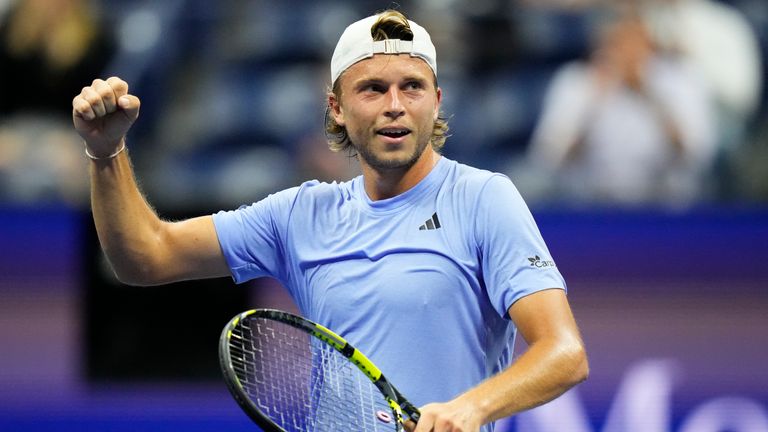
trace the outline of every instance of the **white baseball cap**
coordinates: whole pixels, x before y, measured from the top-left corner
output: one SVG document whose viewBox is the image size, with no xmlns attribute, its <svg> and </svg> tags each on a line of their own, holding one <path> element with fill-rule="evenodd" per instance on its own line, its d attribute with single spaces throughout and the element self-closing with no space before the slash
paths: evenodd
<svg viewBox="0 0 768 432">
<path fill-rule="evenodd" d="M 373 15 L 358 21 L 348 26 L 340 37 L 333 54 L 331 62 L 331 86 L 333 86 L 340 75 L 352 65 L 362 60 L 373 57 L 374 54 L 398 54 L 407 53 L 414 57 L 423 58 L 437 77 L 436 50 L 427 31 L 421 26 L 408 19 L 408 23 L 413 34 L 413 40 L 390 39 L 378 41 L 374 41 L 371 32 L 372 27 L 380 15 Z"/>
</svg>

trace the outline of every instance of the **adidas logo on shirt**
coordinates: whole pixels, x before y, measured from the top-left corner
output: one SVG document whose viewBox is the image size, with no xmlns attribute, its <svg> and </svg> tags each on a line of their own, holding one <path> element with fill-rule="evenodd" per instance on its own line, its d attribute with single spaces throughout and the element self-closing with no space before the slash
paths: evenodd
<svg viewBox="0 0 768 432">
<path fill-rule="evenodd" d="M 427 219 L 424 224 L 419 227 L 419 230 L 431 230 L 440 229 L 441 225 L 437 215 L 436 212 L 435 212 L 430 219 Z"/>
</svg>

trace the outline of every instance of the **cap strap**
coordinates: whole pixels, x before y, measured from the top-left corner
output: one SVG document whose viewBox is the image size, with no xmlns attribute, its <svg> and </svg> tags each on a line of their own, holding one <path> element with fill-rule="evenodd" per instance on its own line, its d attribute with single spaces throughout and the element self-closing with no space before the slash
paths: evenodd
<svg viewBox="0 0 768 432">
<path fill-rule="evenodd" d="M 409 41 L 397 39 L 387 39 L 379 41 L 373 41 L 373 54 L 380 53 L 390 54 L 407 53 L 411 53 L 413 50 L 413 41 Z"/>
</svg>

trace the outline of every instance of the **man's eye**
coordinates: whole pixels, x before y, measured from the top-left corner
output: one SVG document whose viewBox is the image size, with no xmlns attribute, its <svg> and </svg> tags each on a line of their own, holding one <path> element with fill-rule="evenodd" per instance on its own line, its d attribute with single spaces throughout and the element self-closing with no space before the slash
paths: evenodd
<svg viewBox="0 0 768 432">
<path fill-rule="evenodd" d="M 385 91 L 384 87 L 380 85 L 376 84 L 371 84 L 363 88 L 365 91 L 372 92 L 380 93 Z"/>
<path fill-rule="evenodd" d="M 417 90 L 422 88 L 421 82 L 413 81 L 412 82 L 408 82 L 406 85 L 406 89 L 411 90 Z"/>
</svg>

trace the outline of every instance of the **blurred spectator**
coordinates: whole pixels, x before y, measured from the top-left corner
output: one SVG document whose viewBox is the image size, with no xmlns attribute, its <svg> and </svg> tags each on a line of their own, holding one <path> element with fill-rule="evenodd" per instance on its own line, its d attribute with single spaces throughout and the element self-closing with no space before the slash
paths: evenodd
<svg viewBox="0 0 768 432">
<path fill-rule="evenodd" d="M 71 131 L 70 122 L 72 97 L 95 76 L 100 75 L 110 57 L 112 43 L 102 30 L 89 2 L 85 0 L 18 0 L 10 4 L 0 23 L 0 143 L 0 200 L 24 201 L 59 200 L 82 202 L 87 196 L 87 181 L 81 143 Z"/>
<path fill-rule="evenodd" d="M 647 28 L 637 14 L 624 12 L 602 29 L 589 61 L 568 63 L 557 72 L 545 98 L 543 112 L 533 136 L 530 154 L 538 175 L 553 180 L 553 189 L 564 197 L 587 203 L 594 202 L 623 205 L 658 204 L 679 206 L 688 204 L 699 198 L 703 188 L 703 177 L 712 163 L 716 138 L 711 102 L 707 88 L 695 71 L 678 58 L 662 52 L 656 47 Z"/>
<path fill-rule="evenodd" d="M 741 12 L 735 8 L 724 3 L 711 0 L 654 0 L 649 3 L 645 14 L 655 38 L 666 50 L 678 52 L 700 71 L 712 90 L 717 103 L 718 113 L 717 118 L 720 128 L 720 147 L 726 150 L 734 148 L 743 142 L 745 129 L 759 106 L 763 76 L 762 75 L 759 40 L 755 31 Z"/>
</svg>

